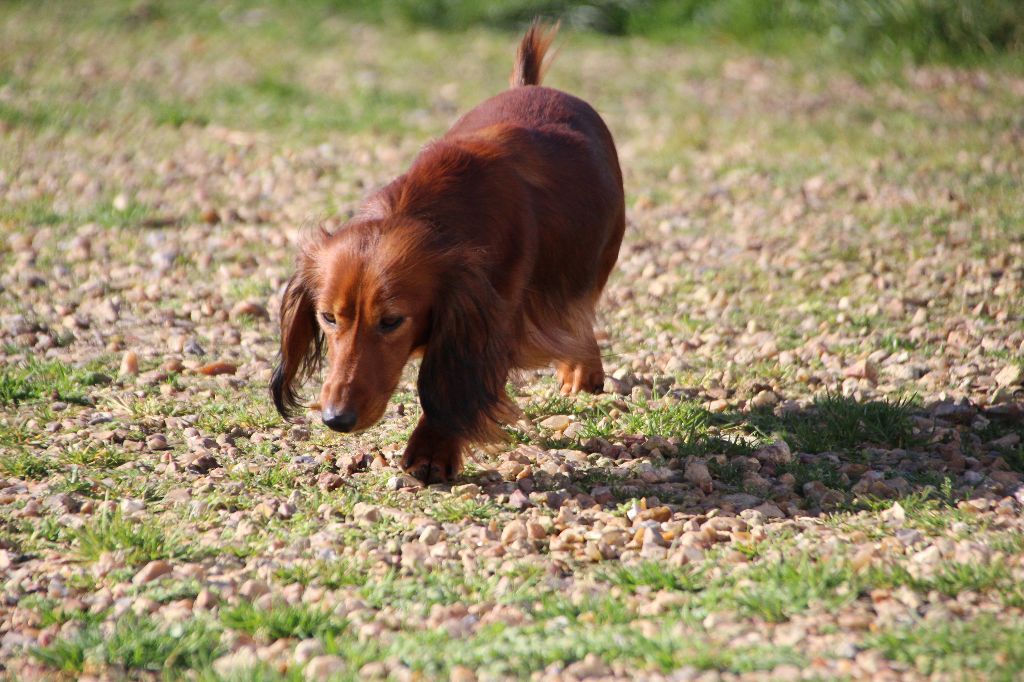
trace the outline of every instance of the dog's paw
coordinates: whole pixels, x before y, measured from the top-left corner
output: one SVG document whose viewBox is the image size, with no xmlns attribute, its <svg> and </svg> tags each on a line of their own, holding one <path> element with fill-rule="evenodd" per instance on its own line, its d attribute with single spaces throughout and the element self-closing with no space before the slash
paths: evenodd
<svg viewBox="0 0 1024 682">
<path fill-rule="evenodd" d="M 572 394 L 584 391 L 596 394 L 602 392 L 605 378 L 603 368 L 599 367 L 595 368 L 582 364 L 559 363 L 557 367 L 557 376 L 561 383 L 560 392 L 564 395 Z"/>
<path fill-rule="evenodd" d="M 410 446 L 403 455 L 401 465 L 405 472 L 426 484 L 445 482 L 455 478 L 462 469 L 461 455 L 458 450 L 453 452 L 448 448 L 427 449 L 423 451 L 419 448 L 414 449 Z"/>
</svg>

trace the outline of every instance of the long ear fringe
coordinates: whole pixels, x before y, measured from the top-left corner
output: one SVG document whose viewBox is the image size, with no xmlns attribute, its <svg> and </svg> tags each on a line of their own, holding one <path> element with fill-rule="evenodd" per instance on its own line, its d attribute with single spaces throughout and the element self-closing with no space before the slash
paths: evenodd
<svg viewBox="0 0 1024 682">
<path fill-rule="evenodd" d="M 319 372 L 323 358 L 324 338 L 316 319 L 316 312 L 308 284 L 300 273 L 296 273 L 289 282 L 281 303 L 281 346 L 278 364 L 273 373 L 270 384 L 270 391 L 277 411 L 286 419 L 292 419 L 297 411 L 304 407 L 299 399 L 296 388 L 312 375 Z"/>
<path fill-rule="evenodd" d="M 463 255 L 458 264 L 448 270 L 449 276 L 435 306 L 429 339 L 421 366 L 418 382 L 420 401 L 425 415 L 436 429 L 442 429 L 469 441 L 483 442 L 501 439 L 505 435 L 499 425 L 514 416 L 515 411 L 504 390 L 512 359 L 509 319 L 500 298 L 478 264 Z"/>
</svg>

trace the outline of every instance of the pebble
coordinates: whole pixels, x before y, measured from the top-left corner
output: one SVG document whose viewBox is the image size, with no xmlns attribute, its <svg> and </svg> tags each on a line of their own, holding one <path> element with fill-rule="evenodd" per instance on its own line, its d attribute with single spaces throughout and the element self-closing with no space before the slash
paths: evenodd
<svg viewBox="0 0 1024 682">
<path fill-rule="evenodd" d="M 240 677 L 260 666 L 261 662 L 257 656 L 254 649 L 249 647 L 242 647 L 236 651 L 220 657 L 213 662 L 213 669 L 220 678 L 235 678 Z"/>
<path fill-rule="evenodd" d="M 137 352 L 130 350 L 124 353 L 122 357 L 119 369 L 119 376 L 125 377 L 130 376 L 136 376 L 139 372 L 139 364 Z"/>
<path fill-rule="evenodd" d="M 540 426 L 546 429 L 558 432 L 563 431 L 572 423 L 572 417 L 565 415 L 555 415 L 546 418 L 539 423 Z"/>
<path fill-rule="evenodd" d="M 144 585 L 172 572 L 173 568 L 171 564 L 165 560 L 153 560 L 146 564 L 141 570 L 136 573 L 132 579 L 132 583 L 136 585 Z"/>
<path fill-rule="evenodd" d="M 242 301 L 237 303 L 232 307 L 229 315 L 232 320 L 237 320 L 241 318 L 269 319 L 269 314 L 264 306 L 252 301 Z"/>
<path fill-rule="evenodd" d="M 306 663 L 315 657 L 324 653 L 324 647 L 320 640 L 315 639 L 306 639 L 299 642 L 296 646 L 293 654 L 293 658 L 297 664 L 301 665 Z"/>
<path fill-rule="evenodd" d="M 309 660 L 304 669 L 303 674 L 305 680 L 318 682 L 324 680 L 328 680 L 345 672 L 347 668 L 345 660 L 338 656 L 334 655 L 318 655 Z"/>
<path fill-rule="evenodd" d="M 704 492 L 709 494 L 713 489 L 713 481 L 709 470 L 706 464 L 702 461 L 694 459 L 688 462 L 685 469 L 685 480 L 694 485 Z"/>
<path fill-rule="evenodd" d="M 997 386 L 1003 387 L 1007 387 L 1021 384 L 1022 378 L 1024 378 L 1024 367 L 1016 363 L 1007 365 L 994 376 Z"/>
<path fill-rule="evenodd" d="M 209 376 L 215 376 L 227 374 L 236 374 L 237 368 L 234 364 L 224 361 L 215 361 L 202 366 L 197 370 L 202 374 Z"/>
<path fill-rule="evenodd" d="M 387 480 L 386 487 L 390 490 L 397 490 L 409 488 L 423 488 L 423 483 L 414 477 L 406 474 L 400 474 L 391 477 Z"/>
</svg>

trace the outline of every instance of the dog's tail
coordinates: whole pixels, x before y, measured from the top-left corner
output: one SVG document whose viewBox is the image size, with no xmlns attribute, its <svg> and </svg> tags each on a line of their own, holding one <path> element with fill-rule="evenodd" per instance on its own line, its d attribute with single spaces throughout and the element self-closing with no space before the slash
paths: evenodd
<svg viewBox="0 0 1024 682">
<path fill-rule="evenodd" d="M 560 22 L 550 26 L 545 26 L 539 19 L 535 19 L 525 34 L 518 48 L 514 66 L 510 81 L 511 87 L 516 87 L 530 85 L 540 85 L 546 68 L 543 62 L 547 51 L 559 30 Z"/>
</svg>

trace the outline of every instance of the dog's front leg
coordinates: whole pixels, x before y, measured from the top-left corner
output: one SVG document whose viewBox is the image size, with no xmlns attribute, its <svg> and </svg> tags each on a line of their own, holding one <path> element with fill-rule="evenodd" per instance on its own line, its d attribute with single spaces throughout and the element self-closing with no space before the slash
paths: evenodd
<svg viewBox="0 0 1024 682">
<path fill-rule="evenodd" d="M 422 416 L 411 436 L 401 462 L 402 469 L 426 484 L 450 480 L 460 472 L 462 467 L 462 452 L 465 445 L 464 439 L 436 428 L 426 416 Z"/>
</svg>

